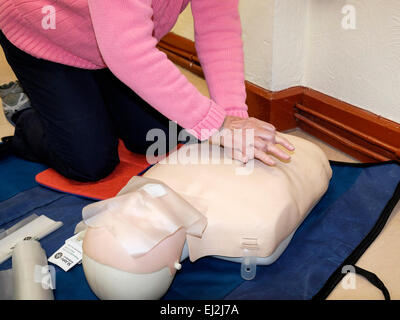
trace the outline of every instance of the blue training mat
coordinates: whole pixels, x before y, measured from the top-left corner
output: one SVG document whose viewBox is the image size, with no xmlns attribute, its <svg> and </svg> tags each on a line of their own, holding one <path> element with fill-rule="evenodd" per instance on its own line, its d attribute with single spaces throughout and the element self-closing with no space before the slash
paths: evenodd
<svg viewBox="0 0 400 320">
<path fill-rule="evenodd" d="M 381 230 L 400 197 L 400 164 L 393 162 L 386 162 L 378 164 L 354 164 L 331 162 L 333 176 L 328 190 L 297 231 L 287 249 L 275 263 L 269 266 L 258 266 L 256 279 L 245 282 L 240 276 L 240 264 L 224 261 L 209 257 L 201 258 L 193 264 L 187 259 L 178 273 L 164 299 L 301 299 L 325 298 L 343 276 L 338 272 L 343 264 L 354 264 Z M 92 200 L 50 190 L 36 184 L 33 177 L 45 167 L 10 156 L 0 161 L 0 228 L 7 228 L 33 213 L 42 214 L 64 223 L 63 227 L 59 229 L 40 241 L 48 257 L 64 244 L 64 240 L 72 236 L 75 226 L 81 219 L 81 209 L 94 201 Z M 82 266 L 78 265 L 66 273 L 56 265 L 56 299 L 96 299 L 85 279 Z M 0 270 L 11 268 L 11 258 L 0 265 Z"/>
</svg>

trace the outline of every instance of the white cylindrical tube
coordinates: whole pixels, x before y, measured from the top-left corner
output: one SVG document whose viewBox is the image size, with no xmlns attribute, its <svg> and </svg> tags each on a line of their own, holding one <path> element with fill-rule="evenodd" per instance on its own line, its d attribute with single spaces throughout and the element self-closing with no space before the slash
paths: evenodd
<svg viewBox="0 0 400 320">
<path fill-rule="evenodd" d="M 12 259 L 14 298 L 16 300 L 54 300 L 52 289 L 53 288 L 51 275 L 49 272 L 46 255 L 39 242 L 35 240 L 25 240 L 18 243 L 13 250 Z"/>
</svg>

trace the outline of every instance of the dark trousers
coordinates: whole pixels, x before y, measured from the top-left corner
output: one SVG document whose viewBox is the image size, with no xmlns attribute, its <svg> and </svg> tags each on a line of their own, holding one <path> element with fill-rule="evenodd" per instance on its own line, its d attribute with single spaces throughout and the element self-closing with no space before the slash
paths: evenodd
<svg viewBox="0 0 400 320">
<path fill-rule="evenodd" d="M 119 162 L 117 149 L 118 137 L 122 139 L 129 150 L 138 153 L 145 153 L 146 149 L 154 142 L 146 140 L 146 134 L 150 129 L 157 128 L 163 130 L 168 138 L 168 119 L 161 114 L 115 77 L 108 69 L 94 70 L 84 70 L 36 58 L 20 50 L 10 43 L 0 30 L 0 43 L 5 53 L 6 58 L 31 102 L 32 107 L 23 111 L 15 118 L 16 126 L 12 146 L 13 151 L 18 155 L 29 160 L 45 163 L 66 177 L 80 181 L 96 181 L 108 175 Z M 169 149 L 175 147 L 170 145 Z"/>
</svg>

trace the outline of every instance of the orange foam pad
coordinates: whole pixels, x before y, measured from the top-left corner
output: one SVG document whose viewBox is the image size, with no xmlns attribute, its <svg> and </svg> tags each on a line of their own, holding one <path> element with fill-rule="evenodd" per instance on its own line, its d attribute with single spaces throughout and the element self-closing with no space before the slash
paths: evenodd
<svg viewBox="0 0 400 320">
<path fill-rule="evenodd" d="M 120 162 L 111 174 L 102 180 L 95 182 L 80 182 L 68 179 L 58 173 L 52 169 L 48 169 L 40 173 L 36 177 L 36 182 L 44 186 L 55 190 L 98 200 L 102 200 L 114 197 L 128 182 L 133 176 L 137 175 L 150 166 L 150 165 L 146 160 L 146 155 L 137 154 L 133 153 L 126 149 L 122 141 L 120 141 L 118 150 L 119 152 Z"/>
</svg>

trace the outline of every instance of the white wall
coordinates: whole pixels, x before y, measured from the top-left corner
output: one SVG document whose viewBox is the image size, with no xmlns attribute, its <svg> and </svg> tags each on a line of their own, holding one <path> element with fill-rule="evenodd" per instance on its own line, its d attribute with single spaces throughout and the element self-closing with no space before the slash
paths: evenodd
<svg viewBox="0 0 400 320">
<path fill-rule="evenodd" d="M 356 0 L 352 1 L 336 0 L 310 0 L 309 24 L 307 32 L 308 42 L 306 54 L 307 58 L 305 78 L 305 85 L 400 123 L 400 0 Z M 352 30 L 342 29 L 341 22 L 344 16 L 341 11 L 344 4 L 350 4 L 354 6 L 356 15 L 356 29 Z"/>
<path fill-rule="evenodd" d="M 174 27 L 171 31 L 184 37 L 193 41 L 194 41 L 194 26 L 190 3 L 189 4 L 185 10 L 181 13 Z"/>
<path fill-rule="evenodd" d="M 243 32 L 242 36 L 244 44 L 245 66 L 246 79 L 264 88 L 272 88 L 272 51 L 273 29 L 273 22 L 274 0 L 241 0 L 239 6 Z M 194 41 L 193 20 L 190 5 L 182 12 L 172 32 L 173 32 Z"/>
<path fill-rule="evenodd" d="M 272 73 L 272 83 L 269 89 L 276 91 L 281 90 L 304 83 L 305 67 L 306 33 L 308 17 L 308 0 L 276 0 L 274 3 L 273 26 L 273 44 Z"/>
<path fill-rule="evenodd" d="M 272 81 L 273 76 L 272 72 L 273 52 L 273 26 L 274 4 L 274 0 L 265 0 L 261 1 L 255 0 L 243 0 L 239 2 L 239 7 L 242 26 L 242 37 L 244 46 L 245 68 L 245 75 L 247 80 L 260 86 L 266 88 L 271 88 L 273 85 Z"/>
<path fill-rule="evenodd" d="M 400 0 L 242 0 L 239 6 L 243 29 L 246 79 L 264 88 L 275 91 L 298 85 L 307 86 L 400 123 Z M 173 31 L 194 41 L 193 24 L 190 7 L 180 17 Z M 342 7 L 349 4 L 354 6 L 356 15 L 356 30 L 346 30 L 342 28 Z"/>
</svg>

